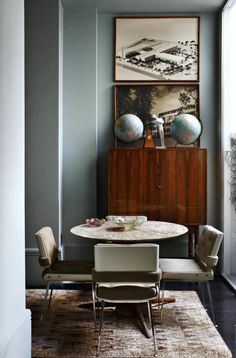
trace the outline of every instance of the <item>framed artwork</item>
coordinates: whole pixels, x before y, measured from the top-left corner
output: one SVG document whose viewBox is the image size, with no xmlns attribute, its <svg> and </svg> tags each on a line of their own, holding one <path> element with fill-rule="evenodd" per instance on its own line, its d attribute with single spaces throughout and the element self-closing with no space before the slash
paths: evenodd
<svg viewBox="0 0 236 358">
<path fill-rule="evenodd" d="M 134 81 L 138 82 L 147 81 L 164 82 L 169 81 L 174 82 L 199 81 L 199 17 L 117 17 L 115 20 L 115 81 L 126 82 L 130 82 Z"/>
<path fill-rule="evenodd" d="M 122 84 L 114 86 L 115 120 L 125 114 L 132 114 L 138 116 L 143 124 L 143 134 L 139 139 L 129 143 L 122 142 L 115 136 L 115 147 L 128 147 L 139 148 L 143 147 L 144 141 L 144 136 L 147 129 L 151 129 L 154 141 L 158 147 L 160 144 L 160 140 L 157 128 L 153 124 L 152 117 L 155 116 L 163 119 L 163 124 L 165 140 L 165 145 L 168 147 L 176 146 L 176 141 L 170 136 L 170 127 L 176 116 L 180 114 L 191 114 L 198 118 L 199 118 L 199 88 L 198 84 L 162 84 L 164 85 L 155 84 L 151 85 L 147 84 Z M 193 145 L 200 145 L 199 141 Z"/>
</svg>

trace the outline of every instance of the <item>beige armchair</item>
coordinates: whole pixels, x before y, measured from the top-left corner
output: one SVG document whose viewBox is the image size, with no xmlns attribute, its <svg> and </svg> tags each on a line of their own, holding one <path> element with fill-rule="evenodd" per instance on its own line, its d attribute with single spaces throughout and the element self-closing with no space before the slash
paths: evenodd
<svg viewBox="0 0 236 358">
<path fill-rule="evenodd" d="M 162 273 L 162 304 L 163 302 L 165 286 L 165 281 L 179 281 L 196 282 L 200 284 L 204 282 L 207 284 L 207 288 L 211 310 L 212 318 L 215 325 L 216 323 L 213 308 L 212 301 L 212 297 L 210 288 L 209 281 L 214 279 L 214 268 L 217 264 L 218 260 L 218 253 L 223 237 L 223 233 L 211 226 L 207 225 L 204 227 L 196 248 L 196 257 L 193 259 L 183 258 L 179 259 L 173 258 L 164 258 L 160 259 L 160 266 Z M 162 306 L 163 309 L 163 303 Z"/>
<path fill-rule="evenodd" d="M 157 354 L 156 341 L 153 320 L 151 299 L 159 297 L 159 285 L 161 274 L 159 267 L 159 246 L 155 244 L 98 244 L 94 246 L 95 254 L 95 268 L 92 275 L 93 277 L 95 293 L 94 295 L 101 303 L 100 321 L 97 348 L 97 355 L 99 357 L 101 336 L 103 321 L 105 302 L 126 303 L 138 304 L 142 302 L 147 303 L 148 307 L 149 319 L 152 329 L 153 340 L 155 355 Z"/>
<path fill-rule="evenodd" d="M 53 233 L 51 227 L 43 227 L 35 234 L 37 243 L 39 250 L 39 261 L 40 265 L 44 268 L 42 275 L 43 280 L 47 282 L 47 285 L 44 302 L 41 315 L 40 320 L 42 320 L 45 312 L 47 312 L 50 305 L 53 289 L 52 284 L 57 282 L 91 282 L 92 285 L 92 270 L 94 266 L 93 262 L 72 261 L 58 260 L 58 251 Z M 51 290 L 49 300 L 47 300 L 48 292 L 51 287 Z M 94 310 L 94 321 L 95 319 L 95 312 Z"/>
</svg>

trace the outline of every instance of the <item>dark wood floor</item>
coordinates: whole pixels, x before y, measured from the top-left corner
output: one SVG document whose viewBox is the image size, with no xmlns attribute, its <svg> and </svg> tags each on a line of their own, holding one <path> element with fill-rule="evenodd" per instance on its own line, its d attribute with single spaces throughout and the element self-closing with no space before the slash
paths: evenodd
<svg viewBox="0 0 236 358">
<path fill-rule="evenodd" d="M 210 283 L 213 300 L 213 307 L 215 315 L 216 322 L 218 326 L 217 328 L 223 339 L 231 351 L 234 357 L 236 358 L 236 344 L 235 340 L 236 332 L 236 295 L 231 291 L 222 278 L 218 277 L 214 281 Z M 177 290 L 194 289 L 189 286 L 193 284 L 180 283 L 166 282 L 166 289 L 175 289 Z M 206 292 L 205 297 L 206 306 L 210 316 L 209 303 L 207 294 Z M 199 295 L 200 299 L 201 297 L 200 293 Z"/>
</svg>

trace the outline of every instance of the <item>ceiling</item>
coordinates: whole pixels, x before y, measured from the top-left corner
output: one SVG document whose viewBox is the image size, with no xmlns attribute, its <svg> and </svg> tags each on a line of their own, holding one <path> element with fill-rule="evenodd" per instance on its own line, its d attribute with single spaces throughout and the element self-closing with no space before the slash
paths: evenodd
<svg viewBox="0 0 236 358">
<path fill-rule="evenodd" d="M 62 0 L 64 7 L 69 8 L 97 8 L 99 12 L 106 13 L 125 13 L 123 14 L 131 13 L 129 14 L 141 13 L 145 14 L 152 13 L 158 14 L 159 13 L 202 13 L 209 12 L 214 13 L 219 11 L 224 5 L 228 1 L 224 0 Z"/>
</svg>

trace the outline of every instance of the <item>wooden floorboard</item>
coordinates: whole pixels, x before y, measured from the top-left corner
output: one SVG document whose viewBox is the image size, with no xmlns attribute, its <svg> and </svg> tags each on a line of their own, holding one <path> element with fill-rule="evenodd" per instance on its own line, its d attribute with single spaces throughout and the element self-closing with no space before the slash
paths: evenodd
<svg viewBox="0 0 236 358">
<path fill-rule="evenodd" d="M 236 296 L 230 289 L 226 284 L 222 278 L 218 277 L 212 282 L 210 282 L 211 289 L 213 300 L 213 307 L 215 315 L 216 322 L 218 326 L 217 328 L 223 339 L 231 351 L 234 357 L 236 357 L 235 343 L 236 323 Z M 185 290 L 193 289 L 197 289 L 196 285 L 192 284 L 181 283 L 167 282 L 166 285 L 166 289 Z M 210 316 L 209 303 L 206 289 L 204 289 L 206 306 Z M 201 295 L 199 291 L 199 296 L 201 299 Z"/>
</svg>

